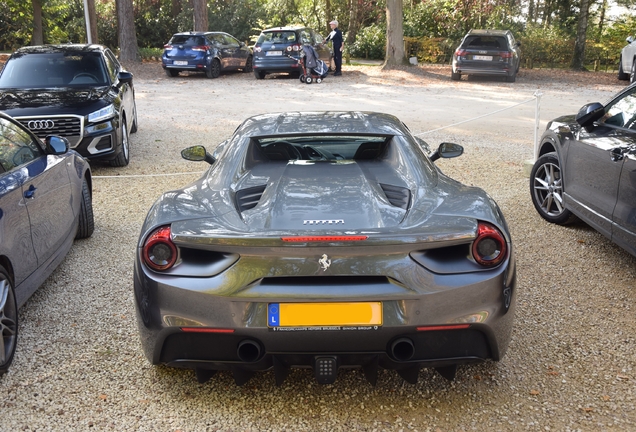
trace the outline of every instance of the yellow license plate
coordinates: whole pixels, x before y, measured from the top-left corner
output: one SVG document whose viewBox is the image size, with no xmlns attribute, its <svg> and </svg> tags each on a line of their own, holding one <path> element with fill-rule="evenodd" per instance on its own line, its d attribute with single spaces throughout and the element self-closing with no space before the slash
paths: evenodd
<svg viewBox="0 0 636 432">
<path fill-rule="evenodd" d="M 344 302 L 340 303 L 330 302 L 328 303 L 272 303 L 268 305 L 268 327 L 298 327 L 321 326 L 382 326 L 382 302 L 358 302 L 354 303 Z"/>
</svg>

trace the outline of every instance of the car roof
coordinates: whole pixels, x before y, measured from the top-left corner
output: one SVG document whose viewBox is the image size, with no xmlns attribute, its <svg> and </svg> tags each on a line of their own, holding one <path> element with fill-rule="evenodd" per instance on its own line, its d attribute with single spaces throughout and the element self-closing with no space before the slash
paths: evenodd
<svg viewBox="0 0 636 432">
<path fill-rule="evenodd" d="M 499 30 L 479 29 L 473 29 L 468 32 L 468 35 L 483 35 L 500 36 L 504 36 L 512 32 L 509 31 L 511 30 Z"/>
<path fill-rule="evenodd" d="M 67 52 L 103 52 L 106 48 L 105 46 L 96 44 L 57 44 L 55 45 L 49 45 L 27 46 L 18 49 L 15 53 L 44 53 Z"/>
<path fill-rule="evenodd" d="M 204 32 L 198 31 L 192 31 L 188 32 L 184 32 L 174 33 L 173 36 L 203 36 L 213 34 L 227 34 L 229 33 L 218 31 L 208 31 Z"/>
<path fill-rule="evenodd" d="M 295 31 L 309 28 L 302 26 L 283 26 L 285 27 L 281 27 L 269 28 L 261 31 L 264 31 L 262 32 L 279 31 Z"/>
<path fill-rule="evenodd" d="M 408 129 L 398 118 L 392 115 L 378 112 L 344 111 L 327 111 L 325 112 L 290 112 L 262 114 L 248 118 L 237 130 L 238 134 L 253 137 L 261 136 L 327 134 L 340 135 L 355 134 L 384 135 L 404 135 L 409 134 Z"/>
</svg>

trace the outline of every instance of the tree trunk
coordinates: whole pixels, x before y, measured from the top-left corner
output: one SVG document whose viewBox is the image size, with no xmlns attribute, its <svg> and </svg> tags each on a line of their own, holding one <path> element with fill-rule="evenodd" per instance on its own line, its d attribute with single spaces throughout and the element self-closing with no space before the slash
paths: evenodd
<svg viewBox="0 0 636 432">
<path fill-rule="evenodd" d="M 91 39 L 92 43 L 97 44 L 99 43 L 98 39 L 97 22 L 97 17 L 96 13 L 95 0 L 87 0 L 88 12 L 90 24 L 91 34 Z"/>
<path fill-rule="evenodd" d="M 535 5 L 534 0 L 528 0 L 528 16 L 527 21 L 533 23 L 536 21 L 534 16 L 535 12 Z"/>
<path fill-rule="evenodd" d="M 171 0 L 171 17 L 173 18 L 177 18 L 179 14 L 180 14 L 182 10 L 181 1 L 179 0 Z"/>
<path fill-rule="evenodd" d="M 203 32 L 208 31 L 208 23 L 207 4 L 207 0 L 192 0 L 193 9 L 193 13 L 194 31 L 199 31 Z"/>
<path fill-rule="evenodd" d="M 325 0 L 325 8 L 326 24 L 327 34 L 331 33 L 331 29 L 329 24 L 332 20 L 331 1 L 329 0 Z"/>
<path fill-rule="evenodd" d="M 344 46 L 351 47 L 355 41 L 357 34 L 359 24 L 358 21 L 358 0 L 350 0 L 349 5 L 350 9 L 349 20 L 346 39 Z M 346 64 L 350 64 L 350 58 L 349 54 L 350 50 L 348 48 L 345 52 L 345 56 Z"/>
<path fill-rule="evenodd" d="M 123 62 L 140 62 L 141 60 L 138 49 L 135 26 L 134 24 L 133 5 L 132 0 L 116 0 L 116 4 L 118 17 L 118 33 L 120 53 L 120 60 Z"/>
<path fill-rule="evenodd" d="M 405 64 L 404 40 L 403 35 L 403 0 L 386 0 L 386 17 L 387 21 L 386 42 L 385 60 L 382 66 L 383 70 L 391 69 L 393 66 Z"/>
<path fill-rule="evenodd" d="M 577 34 L 572 61 L 570 67 L 572 70 L 585 70 L 584 66 L 585 62 L 586 35 L 587 31 L 589 10 L 590 5 L 589 0 L 581 0 L 581 7 L 580 14 L 577 26 Z"/>
<path fill-rule="evenodd" d="M 599 14 L 599 21 L 598 28 L 599 28 L 598 32 L 598 36 L 596 40 L 598 43 L 602 39 L 602 35 L 605 23 L 606 12 L 607 8 L 607 0 L 603 0 L 601 6 Z"/>
<path fill-rule="evenodd" d="M 32 36 L 31 45 L 42 45 L 43 43 L 42 13 L 42 5 L 41 0 L 32 0 L 33 14 L 33 32 Z"/>
</svg>

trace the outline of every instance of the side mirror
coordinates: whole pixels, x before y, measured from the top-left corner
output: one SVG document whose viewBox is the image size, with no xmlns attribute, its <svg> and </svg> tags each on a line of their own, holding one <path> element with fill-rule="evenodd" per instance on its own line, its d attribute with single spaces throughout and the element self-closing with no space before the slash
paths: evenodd
<svg viewBox="0 0 636 432">
<path fill-rule="evenodd" d="M 60 136 L 50 135 L 45 138 L 45 142 L 46 152 L 50 154 L 59 155 L 66 153 L 69 149 L 70 145 L 69 141 L 65 138 Z"/>
<path fill-rule="evenodd" d="M 434 161 L 440 158 L 454 158 L 462 155 L 464 150 L 463 146 L 453 143 L 443 142 L 445 143 L 441 143 L 437 150 L 428 157 L 433 161 Z"/>
<path fill-rule="evenodd" d="M 211 165 L 215 163 L 216 159 L 206 151 L 205 147 L 200 145 L 184 148 L 181 152 L 182 158 L 191 161 L 206 161 Z"/>
<path fill-rule="evenodd" d="M 631 35 L 627 37 L 626 40 L 630 45 L 634 40 L 634 39 Z"/>
<path fill-rule="evenodd" d="M 521 46 L 521 42 L 519 41 L 517 41 L 516 44 L 517 47 L 520 47 Z"/>
<path fill-rule="evenodd" d="M 593 122 L 599 119 L 604 115 L 605 111 L 604 107 L 601 103 L 595 102 L 593 103 L 587 104 L 582 107 L 581 108 L 575 118 L 578 124 L 584 127 L 588 127 L 592 125 Z"/>
<path fill-rule="evenodd" d="M 133 74 L 129 72 L 125 71 L 122 71 L 118 73 L 118 79 L 120 84 L 128 84 L 132 83 L 133 79 Z"/>
<path fill-rule="evenodd" d="M 246 46 L 245 42 L 242 42 L 241 40 L 240 45 L 241 47 L 245 47 Z"/>
</svg>

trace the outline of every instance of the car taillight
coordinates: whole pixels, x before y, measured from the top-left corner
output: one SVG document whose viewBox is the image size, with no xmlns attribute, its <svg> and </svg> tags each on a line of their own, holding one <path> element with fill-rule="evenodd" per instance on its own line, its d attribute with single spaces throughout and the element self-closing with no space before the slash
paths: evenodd
<svg viewBox="0 0 636 432">
<path fill-rule="evenodd" d="M 457 55 L 455 56 L 461 57 L 466 56 L 468 54 L 467 50 L 461 49 L 457 49 L 455 53 Z"/>
<path fill-rule="evenodd" d="M 253 52 L 261 52 L 262 48 L 259 46 L 254 46 L 253 50 L 255 51 Z"/>
<path fill-rule="evenodd" d="M 487 267 L 492 267 L 498 265 L 506 258 L 507 252 L 507 248 L 506 241 L 501 232 L 495 226 L 479 221 L 477 233 L 477 237 L 474 241 L 472 247 L 472 253 L 473 257 L 478 264 Z"/>
<path fill-rule="evenodd" d="M 513 56 L 514 55 L 510 52 L 502 52 L 499 54 L 501 58 L 512 58 Z"/>
<path fill-rule="evenodd" d="M 363 235 L 346 235 L 342 236 L 309 236 L 281 237 L 281 240 L 285 242 L 339 242 L 362 241 L 367 240 L 369 236 Z"/>
<path fill-rule="evenodd" d="M 205 52 L 209 50 L 209 46 L 202 45 L 204 46 L 194 46 L 190 49 L 193 51 L 201 51 Z"/>
<path fill-rule="evenodd" d="M 172 267 L 175 263 L 178 255 L 176 246 L 171 239 L 171 230 L 169 226 L 164 226 L 154 231 L 145 241 L 142 251 L 142 257 L 145 264 L 152 269 L 158 271 L 164 271 Z"/>
<path fill-rule="evenodd" d="M 297 44 L 293 44 L 295 45 L 291 45 L 286 48 L 288 52 L 289 51 L 295 51 L 297 52 L 301 50 L 301 45 Z"/>
<path fill-rule="evenodd" d="M 168 49 L 169 50 L 173 49 L 173 46 L 169 44 L 165 44 L 167 45 L 164 45 L 164 49 Z"/>
</svg>

